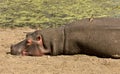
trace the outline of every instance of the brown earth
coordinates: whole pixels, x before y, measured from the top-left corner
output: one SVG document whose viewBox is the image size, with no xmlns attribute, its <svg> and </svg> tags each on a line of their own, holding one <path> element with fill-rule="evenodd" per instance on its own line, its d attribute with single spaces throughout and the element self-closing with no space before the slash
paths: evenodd
<svg viewBox="0 0 120 74">
<path fill-rule="evenodd" d="M 5 53 L 9 52 L 10 45 L 18 42 L 24 39 L 25 37 L 25 33 L 22 32 L 30 32 L 35 30 L 29 28 L 25 28 L 7 29 L 1 29 L 0 27 L 0 74 L 120 74 L 120 59 L 103 58 L 99 58 L 95 56 L 80 55 L 76 55 L 70 56 L 69 55 L 65 56 L 64 55 L 58 56 L 44 56 L 40 57 L 22 56 L 15 56 Z"/>
</svg>

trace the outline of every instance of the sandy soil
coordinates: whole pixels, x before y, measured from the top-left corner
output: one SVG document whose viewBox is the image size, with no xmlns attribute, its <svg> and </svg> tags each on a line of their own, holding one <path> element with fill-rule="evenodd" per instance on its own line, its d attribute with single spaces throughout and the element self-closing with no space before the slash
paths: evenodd
<svg viewBox="0 0 120 74">
<path fill-rule="evenodd" d="M 25 33 L 22 32 L 30 32 L 35 30 L 28 28 L 17 28 L 15 29 L 0 29 L 0 74 L 120 74 L 120 59 L 103 58 L 99 58 L 95 56 L 80 55 L 76 55 L 70 56 L 69 55 L 65 56 L 64 55 L 58 56 L 44 56 L 40 57 L 22 56 L 15 56 L 5 53 L 9 52 L 10 45 L 18 42 L 24 39 L 25 37 Z"/>
</svg>

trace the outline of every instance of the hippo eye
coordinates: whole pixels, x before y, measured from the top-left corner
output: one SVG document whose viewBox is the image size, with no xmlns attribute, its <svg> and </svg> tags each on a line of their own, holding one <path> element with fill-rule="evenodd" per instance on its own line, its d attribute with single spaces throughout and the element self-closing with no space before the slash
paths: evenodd
<svg viewBox="0 0 120 74">
<path fill-rule="evenodd" d="M 27 45 L 31 45 L 32 43 L 32 39 L 27 39 L 26 43 L 27 41 Z"/>
</svg>

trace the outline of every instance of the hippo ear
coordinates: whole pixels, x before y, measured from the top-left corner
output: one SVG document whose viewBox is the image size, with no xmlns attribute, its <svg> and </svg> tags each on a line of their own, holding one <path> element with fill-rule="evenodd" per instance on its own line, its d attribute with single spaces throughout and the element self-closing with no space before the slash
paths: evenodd
<svg viewBox="0 0 120 74">
<path fill-rule="evenodd" d="M 39 45 L 40 44 L 42 46 L 43 46 L 43 42 L 42 37 L 41 35 L 37 37 L 37 41 Z"/>
<path fill-rule="evenodd" d="M 37 36 L 37 41 L 39 41 L 43 38 L 41 36 Z"/>
</svg>

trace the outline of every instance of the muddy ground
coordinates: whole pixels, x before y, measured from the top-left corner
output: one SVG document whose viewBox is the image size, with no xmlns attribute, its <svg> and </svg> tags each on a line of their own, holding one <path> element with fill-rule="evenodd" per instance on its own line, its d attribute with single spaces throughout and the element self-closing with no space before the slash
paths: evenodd
<svg viewBox="0 0 120 74">
<path fill-rule="evenodd" d="M 25 37 L 25 33 L 23 32 L 30 32 L 35 30 L 29 28 L 25 28 L 7 29 L 1 29 L 0 27 L 0 74 L 120 74 L 120 59 L 103 58 L 99 58 L 95 56 L 80 55 L 76 55 L 70 56 L 69 55 L 65 56 L 64 55 L 58 56 L 44 56 L 40 57 L 22 56 L 15 56 L 5 53 L 9 52 L 10 45 L 18 42 L 24 39 Z"/>
</svg>

